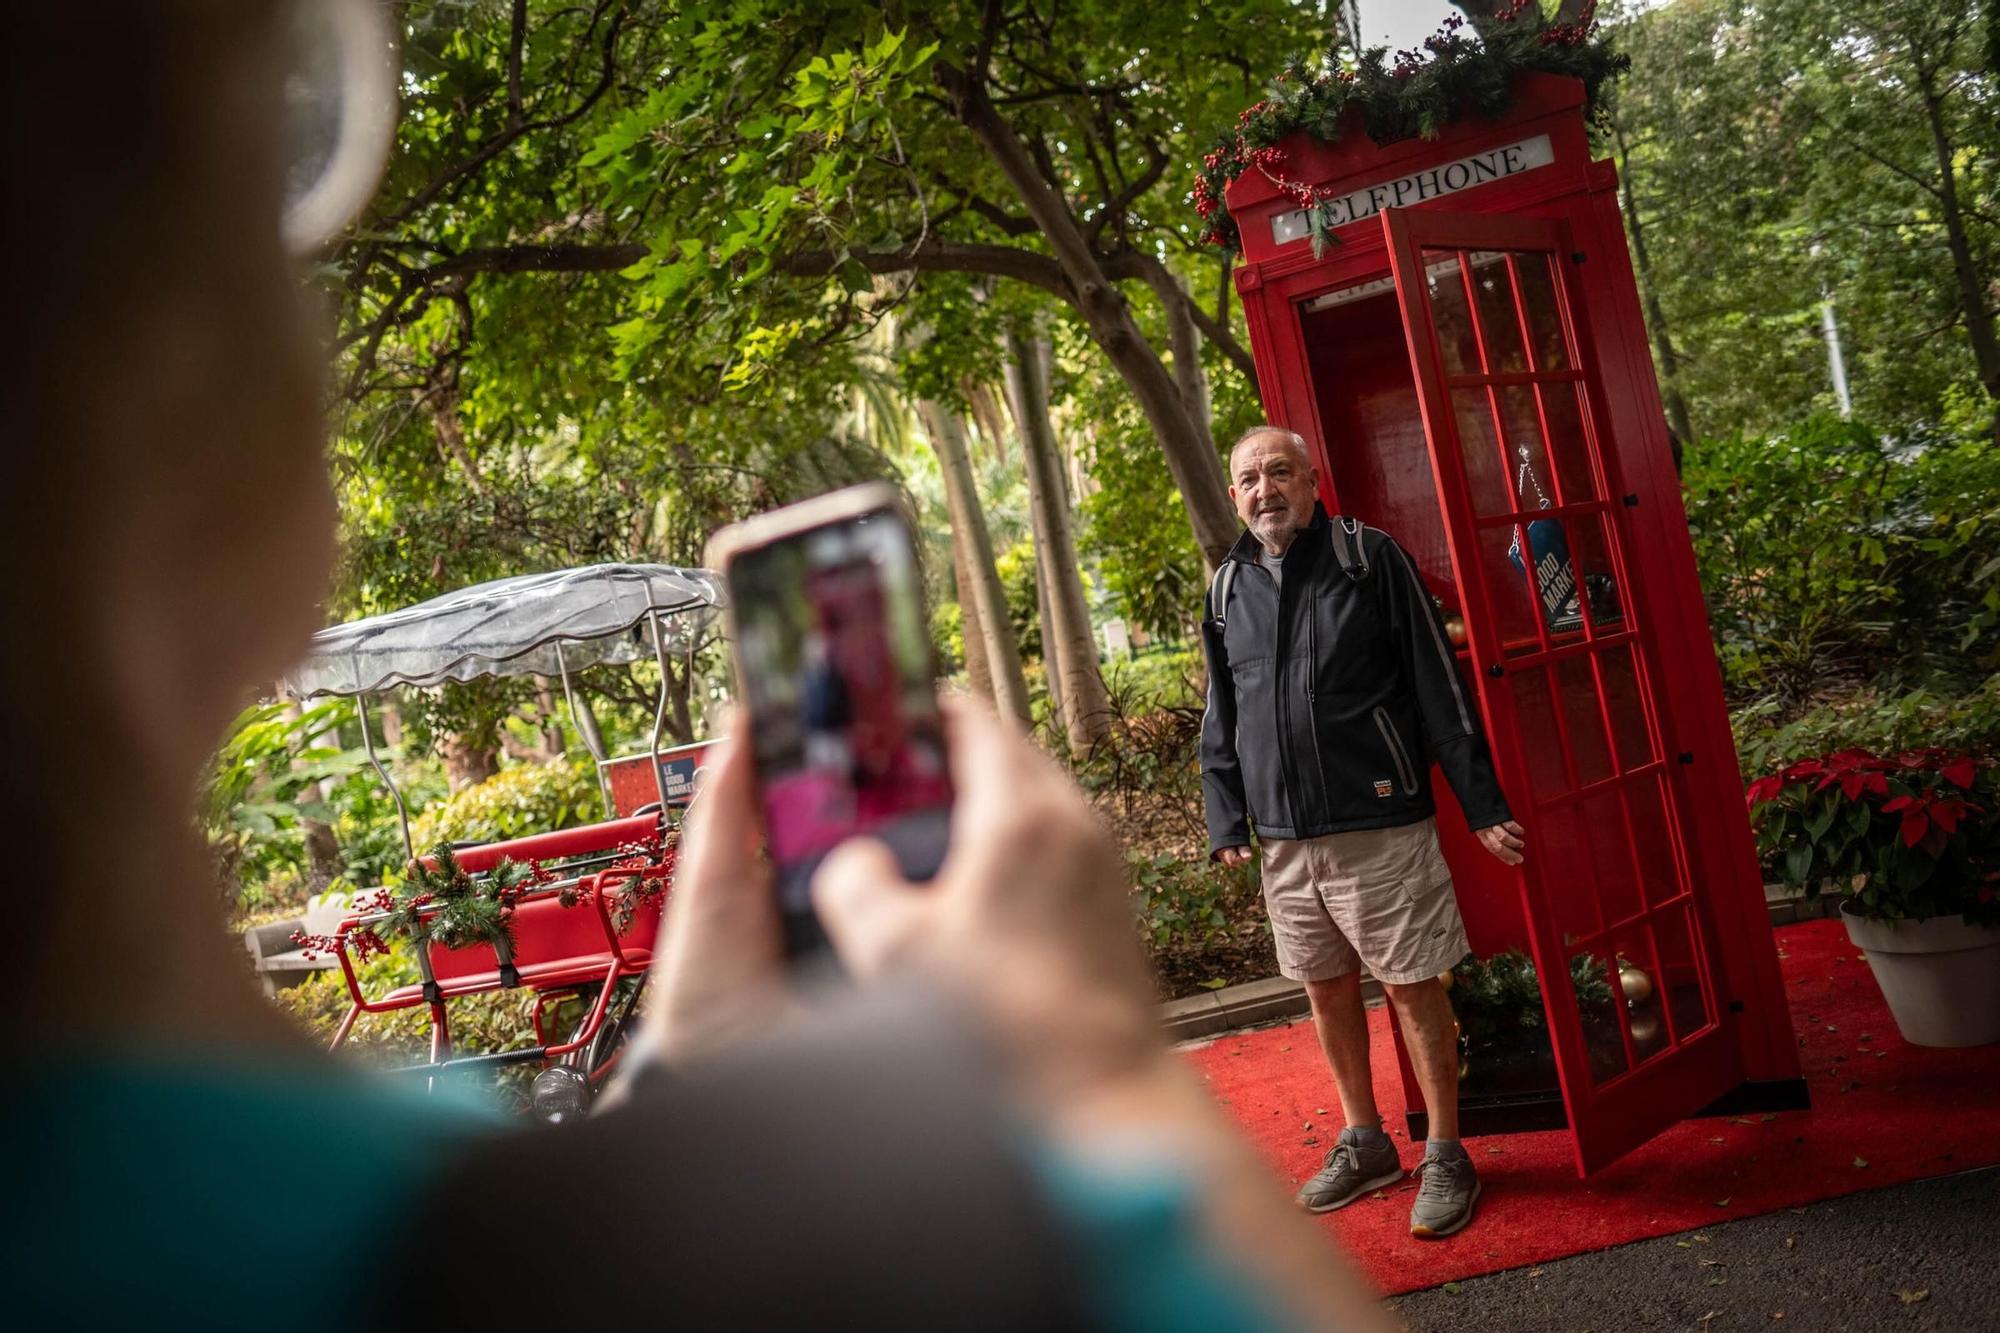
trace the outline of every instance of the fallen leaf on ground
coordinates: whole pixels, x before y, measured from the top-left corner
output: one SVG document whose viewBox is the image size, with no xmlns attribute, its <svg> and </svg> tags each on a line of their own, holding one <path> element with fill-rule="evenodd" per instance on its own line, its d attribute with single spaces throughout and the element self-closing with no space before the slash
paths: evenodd
<svg viewBox="0 0 2000 1333">
<path fill-rule="evenodd" d="M 1726 1284 L 1727 1278 L 1717 1277 L 1709 1279 L 1708 1285 L 1712 1287 L 1717 1287 Z"/>
<path fill-rule="evenodd" d="M 1707 1329 L 1711 1321 L 1721 1313 L 1719 1310 L 1712 1310 L 1701 1316 L 1698 1322 L 1703 1331 Z"/>
<path fill-rule="evenodd" d="M 1748 1125 L 1752 1123 L 1749 1119 L 1741 1117 L 1732 1117 L 1729 1122 L 1733 1124 Z"/>
<path fill-rule="evenodd" d="M 1721 1144 L 1725 1142 L 1724 1136 L 1713 1136 L 1708 1141 L 1713 1144 Z"/>
<path fill-rule="evenodd" d="M 1768 1123 L 1773 1121 L 1777 1118 L 1775 1113 L 1766 1113 L 1759 1117 L 1759 1123 Z"/>
<path fill-rule="evenodd" d="M 1454 1281 L 1443 1284 L 1443 1290 L 1449 1293 L 1456 1294 L 1462 1289 L 1460 1284 Z"/>
<path fill-rule="evenodd" d="M 1853 1160 L 1853 1166 L 1857 1168 L 1865 1168 L 1870 1164 L 1864 1157 L 1856 1156 Z"/>
<path fill-rule="evenodd" d="M 1277 1049 L 1281 1052 L 1288 1052 L 1293 1048 L 1289 1045 L 1282 1045 Z"/>
<path fill-rule="evenodd" d="M 1731 1197 L 1725 1197 L 1715 1201 L 1715 1206 L 1720 1208 L 1729 1206 L 1731 1202 Z"/>
<path fill-rule="evenodd" d="M 1794 1249 L 1796 1245 L 1796 1236 L 1787 1236 L 1784 1240 L 1785 1249 Z"/>
<path fill-rule="evenodd" d="M 1535 1278 L 1542 1275 L 1542 1270 L 1538 1267 L 1527 1271 L 1526 1276 L 1530 1278 Z"/>
<path fill-rule="evenodd" d="M 1699 1265 L 1705 1267 L 1715 1267 L 1719 1268 L 1728 1266 L 1726 1262 L 1706 1258 L 1698 1259 Z"/>
<path fill-rule="evenodd" d="M 1706 1244 L 1710 1243 L 1709 1237 L 1703 1233 L 1697 1233 L 1692 1238 L 1693 1242 L 1702 1244 Z"/>
<path fill-rule="evenodd" d="M 1910 1305 L 1926 1301 L 1929 1294 L 1928 1289 L 1918 1289 L 1914 1290 L 1898 1288 L 1896 1294 L 1903 1305 Z"/>
</svg>

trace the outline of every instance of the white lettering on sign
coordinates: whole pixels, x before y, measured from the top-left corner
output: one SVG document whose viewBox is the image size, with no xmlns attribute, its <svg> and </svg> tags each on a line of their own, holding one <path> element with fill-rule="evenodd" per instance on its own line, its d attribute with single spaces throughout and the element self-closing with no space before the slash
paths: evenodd
<svg viewBox="0 0 2000 1333">
<path fill-rule="evenodd" d="M 1553 150 L 1549 135 L 1542 135 L 1359 189 L 1326 201 L 1330 227 L 1338 227 L 1379 214 L 1384 207 L 1402 207 L 1420 203 L 1554 163 Z M 1281 245 L 1310 236 L 1310 226 L 1306 210 L 1300 209 L 1276 215 L 1272 220 L 1273 243 Z"/>
</svg>

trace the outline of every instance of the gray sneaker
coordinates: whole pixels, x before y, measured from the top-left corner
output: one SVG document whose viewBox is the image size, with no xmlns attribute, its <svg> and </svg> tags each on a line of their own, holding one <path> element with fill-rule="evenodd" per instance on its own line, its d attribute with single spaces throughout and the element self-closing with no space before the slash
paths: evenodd
<svg viewBox="0 0 2000 1333">
<path fill-rule="evenodd" d="M 1420 1178 L 1420 1185 L 1411 1213 L 1411 1235 L 1420 1238 L 1442 1238 L 1461 1230 L 1471 1219 L 1481 1188 L 1474 1165 L 1469 1157 L 1447 1158 L 1426 1155 L 1415 1172 Z"/>
<path fill-rule="evenodd" d="M 1323 1168 L 1300 1187 L 1295 1200 L 1309 1212 L 1318 1213 L 1339 1208 L 1365 1192 L 1392 1184 L 1400 1180 L 1404 1173 L 1392 1141 L 1371 1149 L 1343 1141 L 1336 1144 L 1325 1157 Z"/>
</svg>

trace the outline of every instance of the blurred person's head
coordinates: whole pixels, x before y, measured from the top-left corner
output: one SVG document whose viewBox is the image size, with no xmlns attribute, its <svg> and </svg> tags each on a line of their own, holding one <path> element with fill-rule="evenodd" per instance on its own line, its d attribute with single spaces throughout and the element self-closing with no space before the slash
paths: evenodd
<svg viewBox="0 0 2000 1333">
<path fill-rule="evenodd" d="M 1261 424 L 1242 435 L 1230 453 L 1230 495 L 1240 519 L 1266 549 L 1281 554 L 1289 545 L 1295 533 L 1311 522 L 1317 491 L 1317 474 L 1302 439 L 1290 430 Z"/>
<path fill-rule="evenodd" d="M 212 900 L 193 895 L 205 882 L 192 802 L 206 758 L 234 712 L 302 650 L 330 564 L 333 508 L 320 449 L 319 364 L 302 279 L 281 245 L 280 93 L 273 0 L 109 0 L 86 11 L 51 4 L 16 7 L 5 46 L 5 233 L 17 351 L 6 358 L 7 462 L 0 498 L 0 609 L 9 646 L 0 656 L 0 733 L 6 744 L 0 803 L 25 870 L 12 875 L 5 966 L 20 1000 L 88 1024 L 87 998 L 46 993 L 50 979 L 98 973 L 106 955 L 119 976 L 155 986 L 193 971 L 166 957 L 195 937 L 170 923 L 191 918 L 220 943 Z"/>
</svg>

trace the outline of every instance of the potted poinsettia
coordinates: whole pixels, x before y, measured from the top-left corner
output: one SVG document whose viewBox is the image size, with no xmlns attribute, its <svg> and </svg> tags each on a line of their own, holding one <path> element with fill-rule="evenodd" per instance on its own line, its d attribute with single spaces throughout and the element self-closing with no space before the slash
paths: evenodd
<svg viewBox="0 0 2000 1333">
<path fill-rule="evenodd" d="M 1761 849 L 1784 880 L 1811 897 L 1828 888 L 1842 895 L 1841 914 L 1851 939 L 1864 951 L 1904 1038 L 1921 1046 L 1968 1046 L 2000 1041 L 2000 812 L 2000 766 L 1987 758 L 1933 748 L 1886 756 L 1855 749 L 1800 761 L 1750 784 L 1747 794 Z"/>
</svg>

